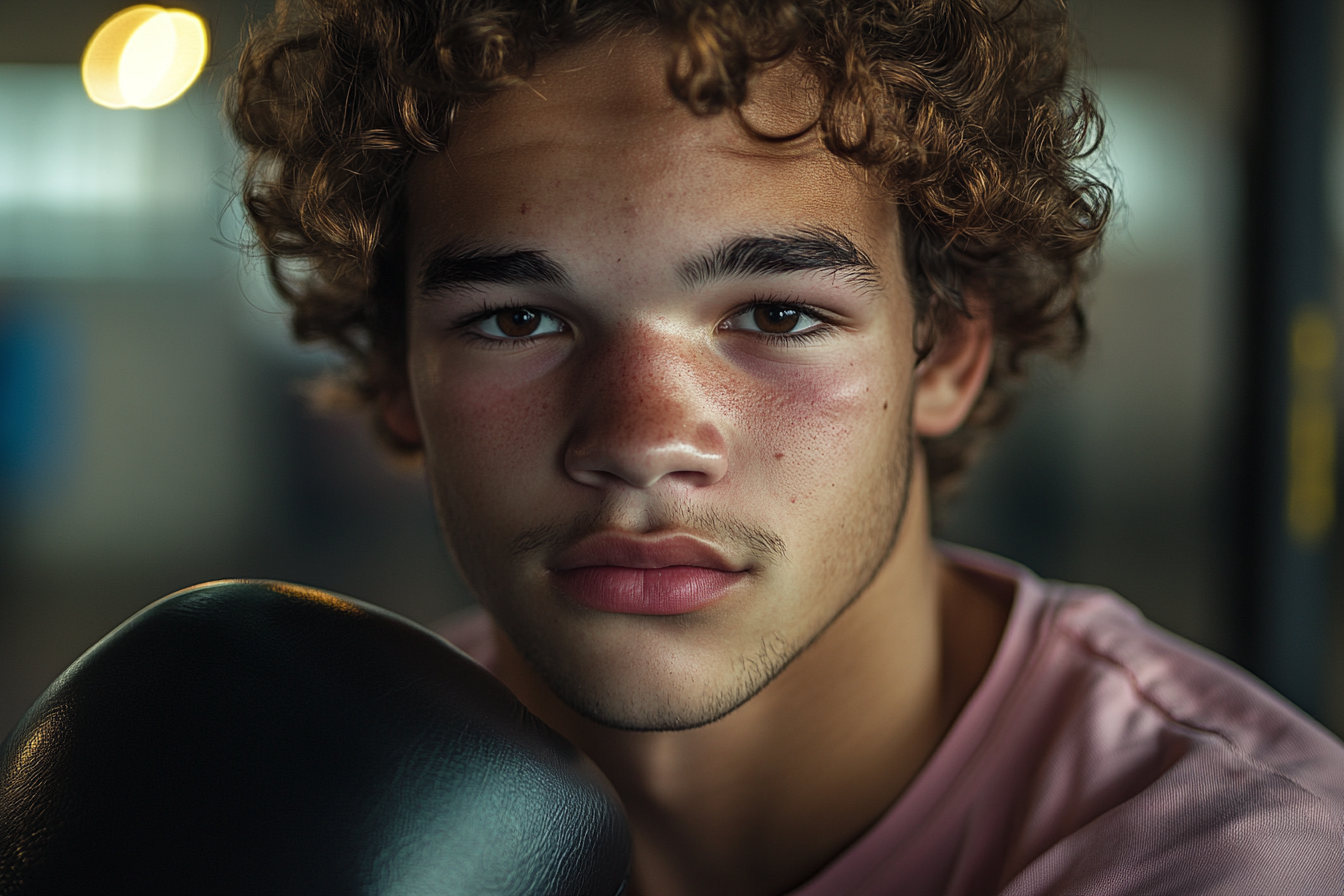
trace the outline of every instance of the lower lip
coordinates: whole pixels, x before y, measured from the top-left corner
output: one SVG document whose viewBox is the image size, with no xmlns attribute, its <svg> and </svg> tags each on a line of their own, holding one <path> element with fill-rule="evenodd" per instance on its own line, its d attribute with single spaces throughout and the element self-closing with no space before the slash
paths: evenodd
<svg viewBox="0 0 1344 896">
<path fill-rule="evenodd" d="M 645 615 L 678 615 L 698 610 L 716 601 L 747 574 L 692 566 L 676 566 L 650 569 L 607 566 L 594 566 L 554 572 L 563 590 L 579 605 L 603 612 Z"/>
</svg>

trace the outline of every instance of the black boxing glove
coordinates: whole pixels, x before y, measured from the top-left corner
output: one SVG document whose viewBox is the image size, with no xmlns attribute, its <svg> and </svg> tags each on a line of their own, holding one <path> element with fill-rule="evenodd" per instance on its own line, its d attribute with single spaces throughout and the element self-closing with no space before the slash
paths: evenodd
<svg viewBox="0 0 1344 896">
<path fill-rule="evenodd" d="M 532 715 L 490 674 L 426 629 L 379 608 L 320 591 L 273 582 L 239 581 L 203 585 L 165 598 L 131 618 L 76 661 L 31 708 L 0 748 L 0 894 L 90 893 L 179 894 L 229 893 L 617 895 L 624 887 L 630 864 L 630 833 L 616 795 L 592 762 Z"/>
</svg>

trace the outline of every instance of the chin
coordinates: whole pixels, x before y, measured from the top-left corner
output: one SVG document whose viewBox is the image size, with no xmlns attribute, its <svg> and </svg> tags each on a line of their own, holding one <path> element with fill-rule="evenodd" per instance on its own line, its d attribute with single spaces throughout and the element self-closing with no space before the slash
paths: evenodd
<svg viewBox="0 0 1344 896">
<path fill-rule="evenodd" d="M 633 731 L 673 731 L 697 728 L 724 718 L 760 692 L 793 658 L 797 650 L 770 649 L 728 660 L 720 656 L 708 662 L 654 648 L 638 651 L 639 662 L 631 662 L 632 650 L 628 643 L 621 645 L 619 658 L 558 656 L 552 640 L 549 650 L 537 651 L 520 644 L 520 651 L 545 684 L 570 708 L 587 719 L 610 728 Z"/>
<path fill-rule="evenodd" d="M 690 695 L 644 689 L 634 692 L 629 689 L 596 689 L 587 683 L 555 681 L 543 676 L 553 691 L 574 711 L 595 723 L 618 730 L 645 732 L 660 732 L 689 730 L 713 723 L 726 716 L 750 699 L 755 693 L 722 692 L 717 694 Z"/>
</svg>

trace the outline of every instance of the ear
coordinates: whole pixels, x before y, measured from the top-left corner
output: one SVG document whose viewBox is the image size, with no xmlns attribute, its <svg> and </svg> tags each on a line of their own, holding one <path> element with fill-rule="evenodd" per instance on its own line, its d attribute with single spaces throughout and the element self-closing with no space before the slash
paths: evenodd
<svg viewBox="0 0 1344 896">
<path fill-rule="evenodd" d="M 385 390 L 379 398 L 377 409 L 386 430 L 408 448 L 418 448 L 423 446 L 423 437 L 409 386 L 404 380 Z"/>
<path fill-rule="evenodd" d="M 961 426 L 980 394 L 985 382 L 993 352 L 993 331 L 988 309 L 972 304 L 972 318 L 956 314 L 938 334 L 934 349 L 917 366 L 913 413 L 914 428 L 919 436 L 934 438 L 949 435 Z"/>
</svg>

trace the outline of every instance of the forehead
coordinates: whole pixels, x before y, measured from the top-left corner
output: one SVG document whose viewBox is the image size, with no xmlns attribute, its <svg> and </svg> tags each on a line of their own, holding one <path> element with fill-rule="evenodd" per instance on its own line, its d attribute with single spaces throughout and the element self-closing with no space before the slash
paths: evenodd
<svg viewBox="0 0 1344 896">
<path fill-rule="evenodd" d="M 823 225 L 845 230 L 872 252 L 896 240 L 895 209 L 870 183 L 865 171 L 830 154 L 807 126 L 816 116 L 816 100 L 807 69 L 789 61 L 758 77 L 742 114 L 697 115 L 671 94 L 667 82 L 668 46 L 661 37 L 650 35 L 601 40 L 559 51 L 544 59 L 528 82 L 505 89 L 477 105 L 461 108 L 446 151 L 416 160 L 409 180 L 410 248 L 413 257 L 445 238 L 533 241 L 562 222 L 571 233 L 610 230 L 614 216 L 621 221 L 618 235 L 631 241 L 656 237 L 665 248 L 676 232 L 691 242 L 701 233 L 762 230 Z M 791 140 L 763 140 L 759 135 L 785 135 L 806 133 Z"/>
<path fill-rule="evenodd" d="M 653 144 L 670 137 L 698 141 L 707 149 L 724 140 L 741 152 L 759 152 L 764 148 L 728 115 L 698 115 L 671 94 L 666 77 L 671 45 L 661 36 L 650 34 L 597 40 L 561 49 L 542 59 L 527 83 L 497 92 L 479 105 L 464 107 L 452 134 L 457 153 L 467 155 L 509 148 L 545 135 L 555 139 L 579 137 L 617 144 Z M 803 130 L 816 115 L 818 102 L 815 80 L 803 64 L 788 59 L 754 77 L 744 115 L 762 133 L 779 136 Z M 818 148 L 813 140 L 806 148 Z"/>
</svg>

